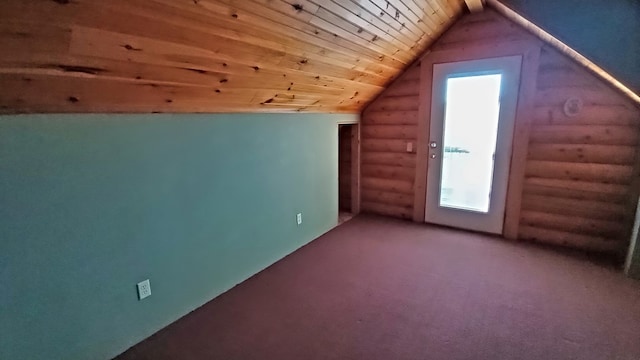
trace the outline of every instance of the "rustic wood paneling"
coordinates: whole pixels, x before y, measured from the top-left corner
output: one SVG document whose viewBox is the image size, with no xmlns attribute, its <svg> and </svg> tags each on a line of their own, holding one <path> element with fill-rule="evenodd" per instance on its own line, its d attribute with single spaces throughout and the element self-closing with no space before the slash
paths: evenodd
<svg viewBox="0 0 640 360">
<path fill-rule="evenodd" d="M 384 91 L 368 108 L 363 115 L 361 127 L 362 144 L 361 148 L 362 206 L 362 211 L 371 212 L 403 218 L 411 218 L 413 210 L 413 190 L 415 171 L 415 152 L 417 137 L 419 83 L 420 75 L 420 65 L 414 65 Z"/>
<path fill-rule="evenodd" d="M 629 201 L 635 202 L 635 191 L 632 184 L 637 176 L 637 163 L 638 141 L 640 134 L 640 111 L 629 98 L 620 94 L 579 65 L 548 45 L 542 48 L 540 63 L 534 120 L 529 144 L 521 221 L 520 238 L 554 242 L 571 246 L 602 250 L 623 251 L 627 244 L 631 221 Z M 582 111 L 575 116 L 570 117 L 564 114 L 564 104 L 570 97 L 578 97 L 584 104 Z"/>
<path fill-rule="evenodd" d="M 0 3 L 0 49 L 0 113 L 43 112 L 186 112 L 285 111 L 358 112 L 435 40 L 463 11 L 463 0 L 242 0 L 69 0 L 7 0 Z M 410 102 L 415 83 L 408 82 L 402 87 L 394 88 L 393 94 Z"/>
<path fill-rule="evenodd" d="M 514 152 L 521 153 L 521 159 L 512 165 L 512 177 L 516 167 L 520 175 L 517 206 L 506 209 L 511 212 L 513 237 L 591 250 L 618 252 L 625 249 L 631 224 L 632 209 L 636 201 L 639 175 L 640 125 L 640 110 L 634 101 L 580 65 L 548 45 L 543 45 L 527 82 L 520 86 L 531 86 L 530 108 L 524 113 L 518 113 L 517 124 L 527 121 L 526 136 L 514 144 Z M 395 82 L 363 112 L 362 124 L 363 208 L 368 211 L 419 221 L 424 219 L 424 186 L 426 182 L 427 152 L 421 152 L 420 139 L 428 129 L 429 109 L 419 111 L 421 104 L 428 104 L 431 94 L 429 71 L 420 74 L 413 68 Z M 520 44 L 540 47 L 541 42 L 525 29 L 490 9 L 480 13 L 465 15 L 447 31 L 422 59 L 423 63 L 439 62 L 446 58 L 445 54 L 476 54 L 480 57 L 494 57 L 497 50 Z M 564 114 L 564 103 L 571 97 L 582 99 L 583 109 L 578 115 L 570 117 Z M 412 149 L 416 154 L 406 152 L 407 143 L 413 143 Z M 421 86 L 417 78 L 430 83 Z M 407 201 L 412 194 L 415 201 Z"/>
</svg>

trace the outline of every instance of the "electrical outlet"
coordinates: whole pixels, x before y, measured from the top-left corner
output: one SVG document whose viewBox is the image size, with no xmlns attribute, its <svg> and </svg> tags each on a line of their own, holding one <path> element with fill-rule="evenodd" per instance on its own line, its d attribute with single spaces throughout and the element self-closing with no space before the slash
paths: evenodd
<svg viewBox="0 0 640 360">
<path fill-rule="evenodd" d="M 296 215 L 296 219 L 297 225 L 301 225 L 302 223 L 302 213 L 299 213 Z"/>
<path fill-rule="evenodd" d="M 151 294 L 151 290 L 149 278 L 137 284 L 137 287 L 139 300 L 145 299 L 145 298 L 150 296 Z"/>
</svg>

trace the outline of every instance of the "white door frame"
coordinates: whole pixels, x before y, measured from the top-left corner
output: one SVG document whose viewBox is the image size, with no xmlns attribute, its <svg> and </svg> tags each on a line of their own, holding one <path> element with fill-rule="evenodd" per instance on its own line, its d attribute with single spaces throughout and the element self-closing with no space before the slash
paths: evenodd
<svg viewBox="0 0 640 360">
<path fill-rule="evenodd" d="M 425 222 L 497 234 L 502 234 L 504 221 L 512 146 L 516 115 L 522 58 L 520 55 L 502 57 L 434 64 L 433 73 L 430 130 L 430 143 L 438 144 L 436 148 L 429 148 L 429 159 L 425 205 Z M 491 201 L 488 213 L 484 213 L 439 206 L 441 171 L 443 151 L 443 125 L 445 114 L 445 99 L 446 81 L 452 75 L 467 74 L 471 75 L 481 73 L 502 73 L 500 109 L 491 196 Z"/>
</svg>

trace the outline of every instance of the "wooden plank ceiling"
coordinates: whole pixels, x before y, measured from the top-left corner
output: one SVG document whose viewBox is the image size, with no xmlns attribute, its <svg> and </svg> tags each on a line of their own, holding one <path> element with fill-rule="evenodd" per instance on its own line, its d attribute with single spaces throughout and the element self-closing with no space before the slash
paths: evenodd
<svg viewBox="0 0 640 360">
<path fill-rule="evenodd" d="M 5 0 L 0 3 L 0 91 L 0 113 L 52 112 L 248 112 L 281 111 L 358 112 L 427 48 L 463 11 L 463 0 L 110 0 Z"/>
</svg>

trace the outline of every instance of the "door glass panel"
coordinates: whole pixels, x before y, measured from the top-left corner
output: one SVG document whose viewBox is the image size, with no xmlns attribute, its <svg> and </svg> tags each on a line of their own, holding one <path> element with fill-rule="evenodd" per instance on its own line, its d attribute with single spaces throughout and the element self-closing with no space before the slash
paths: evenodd
<svg viewBox="0 0 640 360">
<path fill-rule="evenodd" d="M 484 74 L 479 75 L 456 77 L 448 77 L 446 85 L 446 101 L 444 125 L 442 161 L 439 206 L 453 208 L 485 213 L 489 212 L 500 105 L 500 91 L 502 74 Z"/>
</svg>

